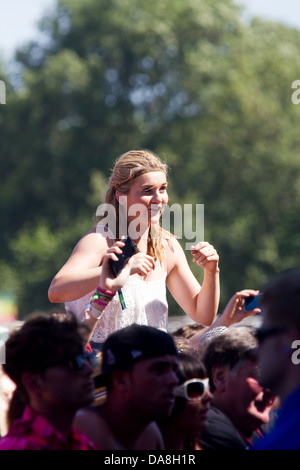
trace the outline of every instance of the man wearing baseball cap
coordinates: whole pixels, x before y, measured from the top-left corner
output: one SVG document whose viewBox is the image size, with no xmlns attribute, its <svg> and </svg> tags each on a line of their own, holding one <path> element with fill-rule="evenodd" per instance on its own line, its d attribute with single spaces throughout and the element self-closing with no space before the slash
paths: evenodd
<svg viewBox="0 0 300 470">
<path fill-rule="evenodd" d="M 96 389 L 105 385 L 107 393 L 104 403 L 80 410 L 77 414 L 75 421 L 75 427 L 83 432 L 83 428 L 90 439 L 102 450 L 156 450 L 164 448 L 160 431 L 154 420 L 169 414 L 174 403 L 174 395 L 173 391 L 178 382 L 176 373 L 177 363 L 177 349 L 172 338 L 168 333 L 149 326 L 134 324 L 110 334 L 103 346 L 103 352 L 101 372 L 95 379 Z"/>
</svg>

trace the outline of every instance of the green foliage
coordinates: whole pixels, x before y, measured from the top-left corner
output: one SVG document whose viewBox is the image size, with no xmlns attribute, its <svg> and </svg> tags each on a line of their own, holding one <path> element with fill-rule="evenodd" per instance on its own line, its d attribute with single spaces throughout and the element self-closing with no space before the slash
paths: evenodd
<svg viewBox="0 0 300 470">
<path fill-rule="evenodd" d="M 297 223 L 300 201 L 299 117 L 300 107 L 291 103 L 292 82 L 300 78 L 297 60 L 300 47 L 300 31 L 260 19 L 244 25 L 240 18 L 240 9 L 230 0 L 219 2 L 208 0 L 154 0 L 150 3 L 137 0 L 59 0 L 54 10 L 41 21 L 41 29 L 48 40 L 41 43 L 30 43 L 17 53 L 17 60 L 21 70 L 17 87 L 8 82 L 7 104 L 0 107 L 0 156 L 3 181 L 0 187 L 0 206 L 2 218 L 0 260 L 2 290 L 16 292 L 22 316 L 35 309 L 48 309 L 47 289 L 54 274 L 66 260 L 76 242 L 91 226 L 96 208 L 103 199 L 109 173 L 117 156 L 131 148 L 150 147 L 170 164 L 170 203 L 205 204 L 205 238 L 216 247 L 220 255 L 222 298 L 221 307 L 235 291 L 244 288 L 258 288 L 276 272 L 299 263 L 300 236 Z M 192 269 L 201 281 L 202 271 L 191 264 Z M 171 301 L 171 313 L 179 313 L 177 306 Z"/>
</svg>

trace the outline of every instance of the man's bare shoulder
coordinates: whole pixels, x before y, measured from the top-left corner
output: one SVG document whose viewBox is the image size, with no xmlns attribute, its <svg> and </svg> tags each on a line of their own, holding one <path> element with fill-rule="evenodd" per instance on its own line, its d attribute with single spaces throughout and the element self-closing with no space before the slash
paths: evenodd
<svg viewBox="0 0 300 470">
<path fill-rule="evenodd" d="M 104 418 L 102 414 L 102 405 L 97 405 L 84 408 L 79 410 L 76 414 L 74 422 L 74 427 L 89 437 L 101 450 L 105 450 L 109 449 L 114 448 L 114 440 L 109 426 L 107 422 Z"/>
<path fill-rule="evenodd" d="M 164 446 L 163 439 L 158 425 L 154 422 L 149 423 L 143 430 L 135 441 L 133 440 L 130 445 L 130 424 L 128 424 L 128 433 L 123 443 L 122 434 L 117 436 L 113 433 L 112 429 L 109 423 L 110 421 L 109 417 L 105 411 L 105 407 L 102 405 L 97 405 L 79 410 L 76 415 L 74 423 L 74 427 L 89 437 L 100 450 L 123 450 L 127 449 L 138 450 L 163 450 Z M 113 419 L 115 425 L 117 423 Z"/>
<path fill-rule="evenodd" d="M 156 422 L 151 422 L 144 430 L 139 437 L 135 443 L 134 450 L 164 450 L 164 445 L 163 438 L 160 430 Z"/>
</svg>

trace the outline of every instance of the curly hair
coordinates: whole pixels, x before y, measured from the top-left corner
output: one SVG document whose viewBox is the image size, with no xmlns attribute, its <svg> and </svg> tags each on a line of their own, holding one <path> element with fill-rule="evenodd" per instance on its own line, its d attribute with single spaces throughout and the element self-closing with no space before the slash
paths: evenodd
<svg viewBox="0 0 300 470">
<path fill-rule="evenodd" d="M 65 359 L 67 357 L 82 353 L 84 346 L 84 339 L 83 332 L 74 317 L 59 316 L 53 315 L 34 315 L 28 316 L 24 323 L 19 327 L 13 330 L 10 335 L 5 344 L 6 358 L 6 362 L 3 366 L 3 370 L 17 386 L 12 397 L 8 413 L 8 425 L 10 426 L 15 419 L 21 417 L 25 404 L 29 403 L 29 396 L 22 382 L 22 377 L 25 372 L 38 373 L 43 373 L 47 367 L 48 364 Z"/>
</svg>

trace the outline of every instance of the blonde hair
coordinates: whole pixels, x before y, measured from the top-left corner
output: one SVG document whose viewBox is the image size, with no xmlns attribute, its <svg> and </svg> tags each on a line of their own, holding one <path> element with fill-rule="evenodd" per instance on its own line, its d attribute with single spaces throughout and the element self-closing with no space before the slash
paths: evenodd
<svg viewBox="0 0 300 470">
<path fill-rule="evenodd" d="M 106 193 L 105 203 L 110 204 L 114 207 L 116 216 L 116 239 L 120 238 L 119 228 L 120 219 L 122 216 L 122 207 L 119 203 L 116 197 L 116 190 L 125 195 L 129 192 L 133 179 L 141 174 L 152 171 L 163 171 L 167 176 L 168 170 L 168 165 L 164 162 L 152 151 L 145 149 L 143 150 L 131 150 L 121 155 L 116 161 L 109 180 L 109 188 Z M 159 259 L 162 263 L 165 260 L 163 238 L 167 237 L 167 233 L 160 225 L 157 232 L 154 235 L 149 229 L 147 249 L 147 253 L 152 256 L 155 260 Z M 100 221 L 103 217 L 98 218 Z"/>
</svg>

